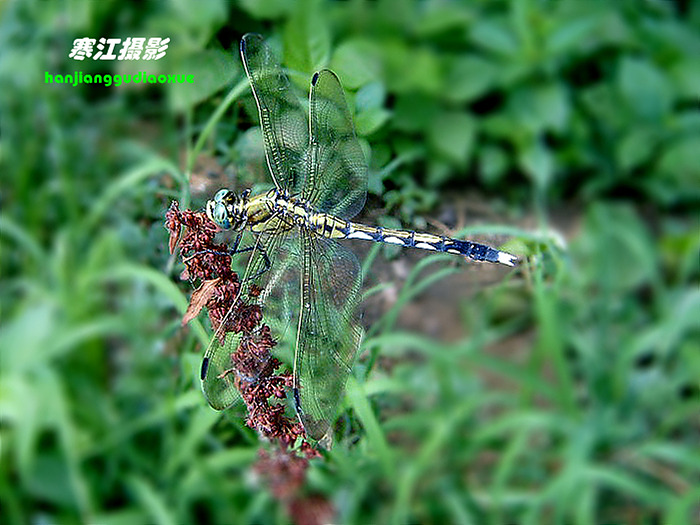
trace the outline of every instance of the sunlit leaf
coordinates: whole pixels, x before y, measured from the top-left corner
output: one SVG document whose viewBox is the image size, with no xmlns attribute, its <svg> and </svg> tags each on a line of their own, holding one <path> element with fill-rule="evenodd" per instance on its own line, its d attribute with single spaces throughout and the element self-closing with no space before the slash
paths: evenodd
<svg viewBox="0 0 700 525">
<path fill-rule="evenodd" d="M 372 108 L 357 114 L 355 121 L 356 131 L 358 135 L 363 136 L 369 135 L 381 128 L 388 119 L 391 113 L 387 110 L 382 108 Z"/>
<path fill-rule="evenodd" d="M 380 79 L 382 66 L 376 44 L 368 40 L 362 39 L 344 41 L 334 50 L 330 65 L 339 77 L 346 89 L 355 89 Z"/>
</svg>

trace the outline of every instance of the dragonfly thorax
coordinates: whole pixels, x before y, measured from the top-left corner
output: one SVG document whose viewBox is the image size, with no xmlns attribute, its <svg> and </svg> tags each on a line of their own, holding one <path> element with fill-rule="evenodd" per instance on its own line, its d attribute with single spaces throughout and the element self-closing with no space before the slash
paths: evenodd
<svg viewBox="0 0 700 525">
<path fill-rule="evenodd" d="M 206 208 L 206 213 L 209 219 L 222 229 L 227 230 L 233 229 L 239 231 L 244 229 L 248 220 L 246 209 L 250 190 L 245 191 L 239 195 L 225 188 L 218 191 L 212 200 L 207 201 Z"/>
</svg>

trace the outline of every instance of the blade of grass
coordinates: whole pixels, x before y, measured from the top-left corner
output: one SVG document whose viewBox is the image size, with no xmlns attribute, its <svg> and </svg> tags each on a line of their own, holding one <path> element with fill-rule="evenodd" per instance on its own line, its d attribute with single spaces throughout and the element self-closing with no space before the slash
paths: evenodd
<svg viewBox="0 0 700 525">
<path fill-rule="evenodd" d="M 153 523 L 161 525 L 177 525 L 177 520 L 170 510 L 171 506 L 165 501 L 163 497 L 150 482 L 143 477 L 138 475 L 131 475 L 128 479 L 128 485 L 131 489 L 136 499 L 140 502 L 151 518 Z"/>
<path fill-rule="evenodd" d="M 84 220 L 82 227 L 82 231 L 92 231 L 110 208 L 113 202 L 125 193 L 131 191 L 140 186 L 143 181 L 162 172 L 167 172 L 174 173 L 180 170 L 168 160 L 159 156 L 153 155 L 151 157 L 128 170 L 110 184 L 104 190 L 95 201 L 91 208 L 90 212 Z"/>
<path fill-rule="evenodd" d="M 188 153 L 188 157 L 185 170 L 187 174 L 191 173 L 195 160 L 203 148 L 206 141 L 215 129 L 216 125 L 223 116 L 230 105 L 236 100 L 248 89 L 249 83 L 247 77 L 243 76 L 243 78 L 232 88 L 224 99 L 207 121 L 198 138 L 194 145 Z"/>
<path fill-rule="evenodd" d="M 170 299 L 173 305 L 183 316 L 186 311 L 188 304 L 188 300 L 174 283 L 162 273 L 154 269 L 136 264 L 124 263 L 118 265 L 95 277 L 96 280 L 109 281 L 124 281 L 141 280 L 149 283 L 166 297 Z M 195 319 L 190 324 L 201 344 L 206 348 L 209 342 L 209 336 L 201 321 Z"/>
<path fill-rule="evenodd" d="M 411 505 L 411 497 L 419 480 L 434 462 L 440 450 L 446 447 L 452 436 L 455 425 L 472 412 L 475 406 L 479 405 L 479 400 L 471 400 L 457 406 L 455 410 L 450 413 L 436 415 L 432 427 L 432 431 L 425 441 L 413 460 L 405 468 L 398 482 L 396 499 L 393 508 L 391 522 L 396 524 L 409 522 Z"/>
<path fill-rule="evenodd" d="M 395 472 L 395 464 L 393 455 L 384 435 L 380 425 L 371 407 L 363 387 L 359 384 L 355 378 L 351 376 L 348 381 L 346 388 L 347 395 L 351 406 L 356 413 L 363 426 L 367 436 L 368 441 L 380 460 L 385 475 L 387 479 L 393 479 Z"/>
</svg>

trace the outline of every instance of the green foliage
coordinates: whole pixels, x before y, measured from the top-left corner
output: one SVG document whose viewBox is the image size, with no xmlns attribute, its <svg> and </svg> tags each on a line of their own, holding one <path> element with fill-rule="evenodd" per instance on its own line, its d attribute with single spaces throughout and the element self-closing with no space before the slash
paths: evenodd
<svg viewBox="0 0 700 525">
<path fill-rule="evenodd" d="M 400 290 L 382 281 L 364 295 L 396 294 L 394 304 L 372 322 L 348 390 L 333 450 L 312 466 L 307 487 L 332 499 L 342 523 L 691 522 L 700 502 L 700 458 L 697 447 L 700 367 L 698 231 L 700 120 L 697 101 L 700 14 L 694 4 L 655 2 L 424 2 L 210 1 L 191 4 L 177 1 L 123 6 L 110 2 L 8 2 L 0 20 L 0 175 L 2 182 L 0 229 L 0 513 L 3 522 L 127 523 L 286 522 L 284 514 L 249 472 L 260 445 L 241 419 L 212 412 L 199 390 L 199 363 L 210 332 L 201 322 L 183 330 L 179 324 L 192 287 L 177 280 L 161 220 L 170 200 L 201 206 L 189 191 L 195 159 L 205 152 L 237 167 L 237 181 L 260 170 L 256 118 L 237 55 L 238 38 L 247 31 L 262 31 L 278 44 L 295 85 L 306 86 L 314 68 L 331 67 L 341 76 L 371 162 L 370 190 L 392 213 L 381 224 L 418 223 L 442 201 L 443 189 L 499 198 L 507 221 L 530 209 L 540 220 L 538 232 L 488 226 L 461 232 L 509 236 L 509 249 L 531 257 L 522 270 L 499 284 L 456 302 L 466 337 L 449 343 L 399 329 L 401 315 L 434 287 L 467 271 L 448 265 L 446 256 L 431 256 L 414 265 Z M 195 74 L 196 85 L 107 87 L 44 85 L 44 73 L 127 73 L 144 63 L 76 61 L 67 58 L 74 39 L 84 37 L 170 36 L 168 58 L 148 65 L 149 72 Z M 551 211 L 563 210 L 575 227 L 570 244 L 558 240 Z M 378 245 L 364 261 L 368 273 L 383 260 Z"/>
</svg>

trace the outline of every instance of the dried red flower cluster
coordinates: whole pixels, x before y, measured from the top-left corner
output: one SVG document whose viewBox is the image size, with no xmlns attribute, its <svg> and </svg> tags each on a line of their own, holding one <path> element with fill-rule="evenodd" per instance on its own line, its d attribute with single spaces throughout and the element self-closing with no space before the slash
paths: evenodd
<svg viewBox="0 0 700 525">
<path fill-rule="evenodd" d="M 248 292 L 251 298 L 240 294 L 241 284 L 236 273 L 231 270 L 231 257 L 225 244 L 217 244 L 214 238 L 219 229 L 203 213 L 179 209 L 178 202 L 173 202 L 166 214 L 165 228 L 170 232 L 169 246 L 171 254 L 179 246 L 185 269 L 181 275 L 182 280 L 200 281 L 199 287 L 193 292 L 189 307 L 182 321 L 183 325 L 198 315 L 202 308 L 206 308 L 220 343 L 224 344 L 227 334 L 233 332 L 242 334 L 238 347 L 231 355 L 231 372 L 235 374 L 235 383 L 247 407 L 248 413 L 246 424 L 279 447 L 271 456 L 263 451 L 255 470 L 267 483 L 276 497 L 284 503 L 296 523 L 313 523 L 327 521 L 332 515 L 332 507 L 325 499 L 315 496 L 300 497 L 300 492 L 304 482 L 309 459 L 321 456 L 306 439 L 303 427 L 298 421 L 284 415 L 286 403 L 271 402 L 271 399 L 284 399 L 288 390 L 293 386 L 290 372 L 277 372 L 281 364 L 270 352 L 276 343 L 267 325 L 262 324 L 263 312 L 254 298 L 260 291 L 254 288 Z M 299 450 L 304 456 L 299 456 L 291 449 L 300 438 Z"/>
</svg>

